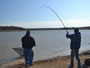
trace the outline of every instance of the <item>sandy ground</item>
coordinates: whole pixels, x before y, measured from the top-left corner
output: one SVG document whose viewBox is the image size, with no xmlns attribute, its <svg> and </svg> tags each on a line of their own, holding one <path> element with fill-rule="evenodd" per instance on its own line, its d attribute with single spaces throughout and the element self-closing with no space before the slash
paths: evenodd
<svg viewBox="0 0 90 68">
<path fill-rule="evenodd" d="M 70 60 L 70 56 L 65 56 L 63 57 L 58 57 L 51 59 L 41 61 L 33 62 L 33 66 L 27 68 L 69 68 Z M 24 58 L 19 58 L 21 59 L 18 59 L 14 61 L 4 64 L 0 65 L 0 68 L 25 68 L 25 63 Z M 90 68 L 90 66 L 88 66 L 84 65 L 84 62 L 86 58 L 90 58 L 90 53 L 88 54 L 80 54 L 80 57 L 82 68 Z M 77 68 L 77 62 L 75 58 L 74 67 L 75 68 Z"/>
</svg>

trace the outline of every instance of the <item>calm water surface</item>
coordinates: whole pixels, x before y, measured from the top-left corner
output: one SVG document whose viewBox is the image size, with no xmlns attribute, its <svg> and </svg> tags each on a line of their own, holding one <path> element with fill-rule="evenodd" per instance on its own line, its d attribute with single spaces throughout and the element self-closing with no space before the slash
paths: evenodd
<svg viewBox="0 0 90 68">
<path fill-rule="evenodd" d="M 39 60 L 41 60 L 51 58 L 58 56 L 70 55 L 70 40 L 66 38 L 66 31 L 64 30 L 48 30 L 40 31 L 42 30 L 38 30 L 36 31 L 31 31 L 31 36 L 33 36 L 36 41 L 36 47 L 34 47 L 34 51 L 35 55 L 34 57 L 34 61 Z M 6 61 L 7 60 L 12 59 L 18 57 L 20 56 L 11 48 L 13 48 L 22 47 L 21 40 L 22 36 L 24 36 L 25 32 L 25 31 L 20 31 L 22 32 L 0 32 L 0 64 Z M 80 31 L 82 35 L 82 40 L 80 52 L 87 50 L 90 50 L 90 30 L 80 30 Z M 69 33 L 71 34 L 74 32 L 71 30 L 69 30 Z"/>
</svg>

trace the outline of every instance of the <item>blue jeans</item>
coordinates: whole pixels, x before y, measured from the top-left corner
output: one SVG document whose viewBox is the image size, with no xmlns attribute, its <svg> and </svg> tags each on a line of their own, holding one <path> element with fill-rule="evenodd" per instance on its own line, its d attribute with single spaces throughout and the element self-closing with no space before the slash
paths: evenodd
<svg viewBox="0 0 90 68">
<path fill-rule="evenodd" d="M 32 66 L 33 56 L 33 50 L 31 49 L 24 49 L 24 56 L 26 64 L 27 65 Z"/>
<path fill-rule="evenodd" d="M 78 68 L 81 68 L 81 65 L 79 55 L 79 49 L 71 49 L 71 65 L 73 68 L 74 64 L 74 56 L 75 56 L 78 62 Z"/>
</svg>

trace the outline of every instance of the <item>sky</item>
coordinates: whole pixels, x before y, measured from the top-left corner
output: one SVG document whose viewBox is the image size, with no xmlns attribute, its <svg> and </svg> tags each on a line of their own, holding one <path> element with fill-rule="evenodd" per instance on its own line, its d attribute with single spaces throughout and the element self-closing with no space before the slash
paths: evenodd
<svg viewBox="0 0 90 68">
<path fill-rule="evenodd" d="M 56 15 L 49 9 L 45 7 L 42 6 L 48 6 L 54 10 L 59 16 L 63 22 L 66 27 L 77 27 L 90 26 L 90 0 L 0 0 L 0 26 L 16 26 L 28 28 L 59 28 L 64 27 Z"/>
</svg>

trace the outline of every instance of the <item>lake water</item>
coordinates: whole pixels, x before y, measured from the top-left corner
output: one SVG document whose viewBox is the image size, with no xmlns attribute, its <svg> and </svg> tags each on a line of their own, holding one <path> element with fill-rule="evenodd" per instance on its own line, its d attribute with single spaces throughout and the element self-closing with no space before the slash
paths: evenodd
<svg viewBox="0 0 90 68">
<path fill-rule="evenodd" d="M 70 40 L 66 38 L 66 31 L 64 30 L 38 30 L 36 31 L 31 31 L 31 36 L 34 37 L 34 38 L 36 42 L 36 47 L 34 47 L 34 53 L 35 53 L 34 57 L 34 61 L 46 59 L 51 58 L 58 56 L 61 56 L 70 55 Z M 21 31 L 19 32 L 0 32 L 0 64 L 5 62 L 11 59 L 13 59 L 19 57 L 19 56 L 12 48 L 22 47 L 21 40 L 22 36 L 24 36 L 25 32 L 26 31 Z M 82 38 L 81 46 L 80 51 L 81 52 L 86 50 L 90 50 L 90 30 L 80 30 Z M 74 32 L 71 30 L 69 30 L 69 33 L 71 34 Z"/>
</svg>

